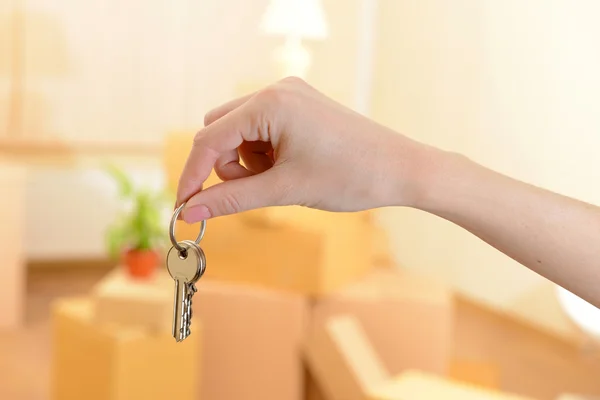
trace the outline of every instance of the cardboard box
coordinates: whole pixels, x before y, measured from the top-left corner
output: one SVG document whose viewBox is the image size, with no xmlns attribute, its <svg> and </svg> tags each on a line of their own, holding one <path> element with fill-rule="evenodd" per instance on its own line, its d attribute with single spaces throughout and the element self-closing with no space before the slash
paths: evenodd
<svg viewBox="0 0 600 400">
<path fill-rule="evenodd" d="M 305 357 L 310 370 L 328 398 L 332 400 L 439 400 L 532 400 L 525 397 L 501 392 L 451 380 L 437 374 L 409 369 L 398 375 L 392 375 L 386 370 L 365 331 L 355 316 L 340 314 L 326 319 L 322 324 L 311 327 L 305 346 Z"/>
<path fill-rule="evenodd" d="M 196 400 L 196 391 L 200 374 L 198 359 L 200 351 L 201 332 L 197 318 L 195 332 L 183 342 L 177 343 L 171 335 L 153 334 L 144 329 L 127 327 L 116 325 L 98 325 L 94 323 L 92 301 L 87 298 L 60 299 L 52 308 L 53 329 L 52 336 L 52 359 L 51 398 L 55 400 L 129 400 L 133 399 L 158 400 L 169 399 Z"/>
<path fill-rule="evenodd" d="M 473 360 L 490 363 L 498 367 L 501 372 L 501 384 L 503 389 L 541 399 L 556 399 L 561 393 L 579 393 L 600 396 L 600 359 L 596 357 L 595 348 L 591 342 L 589 347 L 582 347 L 551 335 L 546 331 L 524 323 L 510 314 L 467 298 L 457 298 L 456 324 L 454 346 L 454 357 L 459 360 Z"/>
<path fill-rule="evenodd" d="M 321 388 L 312 375 L 309 370 L 305 368 L 305 391 L 304 400 L 327 400 L 327 398 L 323 392 Z"/>
<path fill-rule="evenodd" d="M 132 278 L 127 273 L 124 268 L 119 266 L 112 271 L 95 286 L 92 291 L 93 302 L 95 309 L 94 319 L 100 324 L 118 324 L 126 326 L 144 328 L 157 333 L 168 334 L 172 333 L 172 327 L 174 292 L 174 282 L 166 270 L 161 269 L 152 277 L 144 280 Z"/>
<path fill-rule="evenodd" d="M 187 161 L 191 148 L 192 148 L 195 132 L 183 131 L 178 132 L 172 132 L 166 135 L 164 145 L 163 163 L 165 167 L 167 189 L 174 194 L 176 193 L 181 173 Z"/>
<path fill-rule="evenodd" d="M 384 385 L 372 390 L 368 397 L 368 400 L 436 400 L 440 399 L 447 400 L 533 400 L 533 399 L 509 393 L 504 393 L 471 385 L 451 381 L 435 374 L 425 373 L 421 371 L 406 371 Z"/>
<path fill-rule="evenodd" d="M 236 219 L 218 218 L 209 222 L 205 239 L 202 244 L 208 259 L 206 277 L 258 285 L 269 288 L 284 290 L 306 295 L 321 295 L 326 294 L 356 280 L 372 268 L 368 231 L 359 216 L 340 213 L 329 213 L 310 209 L 290 207 L 288 221 L 280 227 L 269 227 L 245 222 L 241 216 Z"/>
<path fill-rule="evenodd" d="M 500 390 L 500 372 L 498 366 L 485 362 L 481 362 L 469 360 L 453 360 L 450 367 L 449 376 L 452 380 L 486 388 Z"/>
<path fill-rule="evenodd" d="M 390 268 L 397 268 L 398 266 L 391 250 L 391 245 L 388 233 L 384 228 L 376 225 L 371 225 L 370 234 L 372 254 L 372 264 L 383 269 L 385 267 Z"/>
<path fill-rule="evenodd" d="M 381 362 L 358 319 L 351 315 L 345 314 L 340 314 L 328 318 L 321 323 L 310 328 L 304 345 L 304 355 L 308 368 L 327 400 L 365 400 L 372 389 L 387 383 L 390 375 Z"/>
<path fill-rule="evenodd" d="M 391 249 L 390 239 L 387 231 L 377 223 L 373 209 L 361 212 L 353 213 L 348 213 L 345 215 L 364 221 L 364 226 L 365 234 L 364 238 L 367 242 L 363 245 L 364 249 L 371 252 L 371 264 L 380 267 L 393 267 L 397 265 Z M 300 207 L 269 207 L 241 213 L 240 216 L 244 221 L 255 226 L 275 228 L 281 228 L 292 223 L 302 226 L 305 221 L 313 223 L 310 219 L 306 219 L 306 213 L 323 214 L 323 211 L 308 210 Z"/>
<path fill-rule="evenodd" d="M 369 236 L 371 241 L 372 261 L 373 265 L 379 268 L 397 268 L 398 264 L 392 249 L 393 245 L 388 229 L 381 223 L 377 214 L 381 211 L 377 209 L 373 209 L 362 212 L 365 221 L 370 232 Z"/>
<path fill-rule="evenodd" d="M 272 400 L 299 400 L 303 398 L 303 368 L 301 356 L 301 344 L 304 336 L 308 318 L 308 307 L 305 299 L 297 295 L 232 283 L 207 280 L 201 280 L 197 286 L 198 290 L 193 300 L 194 318 L 199 317 L 203 322 L 202 380 L 200 394 L 201 400 L 230 400 L 249 399 Z"/>
<path fill-rule="evenodd" d="M 376 219 L 375 210 L 368 210 L 359 212 L 346 214 L 364 221 L 364 228 L 367 232 L 366 239 L 369 243 L 364 245 L 365 249 L 371 250 L 371 263 L 376 266 L 381 267 L 390 267 L 396 264 L 390 246 L 390 239 L 386 230 L 378 224 Z M 323 214 L 323 211 L 306 211 L 306 209 L 301 207 L 291 207 L 269 207 L 248 211 L 240 214 L 240 218 L 244 221 L 252 225 L 264 227 L 279 228 L 285 227 L 291 222 L 303 224 L 305 217 L 302 212 L 309 213 Z"/>
<path fill-rule="evenodd" d="M 313 309 L 311 322 L 315 325 L 323 324 L 329 317 L 341 314 L 350 314 L 358 319 L 386 368 L 394 375 L 406 369 L 417 369 L 443 375 L 447 373 L 451 361 L 453 328 L 454 305 L 452 291 L 441 283 L 405 270 L 395 269 L 376 269 L 359 281 L 317 301 Z"/>
</svg>

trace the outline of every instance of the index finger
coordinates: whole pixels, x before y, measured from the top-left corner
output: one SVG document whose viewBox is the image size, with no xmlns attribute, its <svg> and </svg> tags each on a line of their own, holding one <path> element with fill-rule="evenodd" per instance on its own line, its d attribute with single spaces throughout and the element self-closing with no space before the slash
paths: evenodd
<svg viewBox="0 0 600 400">
<path fill-rule="evenodd" d="M 249 99 L 255 95 L 255 93 L 252 93 L 245 96 L 240 97 L 230 101 L 210 111 L 205 115 L 204 120 L 204 124 L 205 126 L 209 125 L 243 104 L 247 102 Z"/>
<path fill-rule="evenodd" d="M 224 105 L 217 109 L 222 116 L 210 123 L 196 134 L 191 150 L 179 180 L 177 195 L 176 208 L 201 190 L 203 184 L 210 175 L 219 157 L 228 151 L 235 150 L 246 140 L 251 141 L 258 140 L 259 136 L 256 124 L 257 119 L 255 115 L 257 111 L 248 100 L 251 96 L 245 96 Z"/>
</svg>

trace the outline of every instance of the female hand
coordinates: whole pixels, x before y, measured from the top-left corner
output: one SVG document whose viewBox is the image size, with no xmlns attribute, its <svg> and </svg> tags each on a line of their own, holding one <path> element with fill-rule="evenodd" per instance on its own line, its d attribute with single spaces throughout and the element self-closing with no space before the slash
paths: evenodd
<svg viewBox="0 0 600 400">
<path fill-rule="evenodd" d="M 181 215 L 187 223 L 269 206 L 300 205 L 329 211 L 358 211 L 391 205 L 410 205 L 416 196 L 418 170 L 415 161 L 425 147 L 366 118 L 331 100 L 298 78 L 287 78 L 254 94 L 234 100 L 215 109 L 205 116 L 205 126 L 196 136 L 178 186 L 177 205 L 188 201 Z M 203 190 L 202 185 L 213 169 L 224 182 Z M 245 167 L 240 164 L 240 158 L 244 161 Z"/>
</svg>

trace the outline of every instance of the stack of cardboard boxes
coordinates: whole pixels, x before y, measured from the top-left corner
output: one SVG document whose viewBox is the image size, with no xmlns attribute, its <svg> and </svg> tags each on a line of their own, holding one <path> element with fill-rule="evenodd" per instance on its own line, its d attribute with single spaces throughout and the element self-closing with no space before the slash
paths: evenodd
<svg viewBox="0 0 600 400">
<path fill-rule="evenodd" d="M 54 400 L 85 398 L 103 400 L 137 399 L 266 400 L 351 400 L 524 399 L 498 391 L 498 372 L 490 366 L 452 360 L 454 311 L 453 293 L 443 284 L 395 266 L 389 251 L 385 234 L 373 221 L 373 213 L 331 213 L 299 207 L 261 209 L 209 220 L 201 245 L 207 257 L 207 268 L 193 299 L 192 335 L 180 344 L 171 337 L 173 282 L 164 270 L 147 282 L 135 282 L 119 267 L 98 284 L 88 299 L 65 299 L 54 306 Z M 170 188 L 174 192 L 192 143 L 192 134 L 171 135 L 166 144 L 165 166 Z M 195 238 L 200 227 L 179 222 L 175 230 L 178 240 Z M 213 173 L 204 187 L 221 182 Z"/>
</svg>

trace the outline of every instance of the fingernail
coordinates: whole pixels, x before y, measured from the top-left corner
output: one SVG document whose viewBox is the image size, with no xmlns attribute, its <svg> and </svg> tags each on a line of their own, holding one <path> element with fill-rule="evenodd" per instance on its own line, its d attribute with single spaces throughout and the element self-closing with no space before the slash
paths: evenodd
<svg viewBox="0 0 600 400">
<path fill-rule="evenodd" d="M 197 205 L 183 210 L 183 220 L 187 223 L 192 224 L 204 220 L 208 219 L 212 216 L 209 210 L 205 205 Z"/>
</svg>

